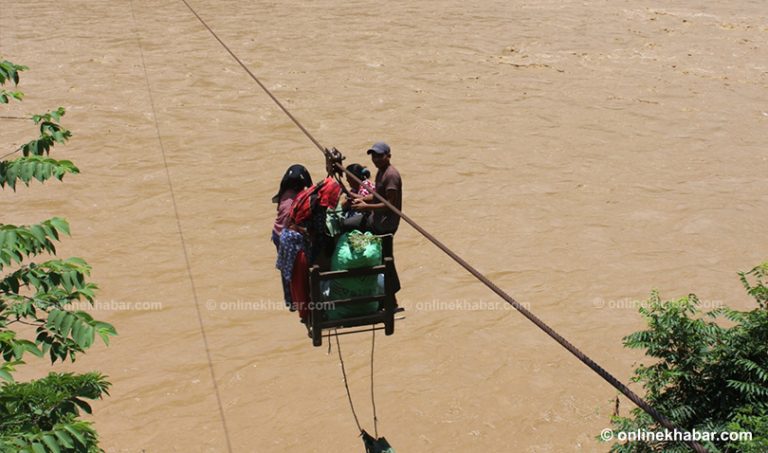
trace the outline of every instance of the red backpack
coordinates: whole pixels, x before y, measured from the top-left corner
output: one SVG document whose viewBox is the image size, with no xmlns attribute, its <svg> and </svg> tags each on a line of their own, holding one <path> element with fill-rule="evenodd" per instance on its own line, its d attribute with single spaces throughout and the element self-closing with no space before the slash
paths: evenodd
<svg viewBox="0 0 768 453">
<path fill-rule="evenodd" d="M 341 192 L 341 188 L 337 181 L 329 177 L 311 187 L 305 189 L 297 195 L 291 207 L 290 217 L 295 224 L 300 225 L 310 219 L 317 209 L 322 208 L 335 208 L 338 202 Z"/>
</svg>

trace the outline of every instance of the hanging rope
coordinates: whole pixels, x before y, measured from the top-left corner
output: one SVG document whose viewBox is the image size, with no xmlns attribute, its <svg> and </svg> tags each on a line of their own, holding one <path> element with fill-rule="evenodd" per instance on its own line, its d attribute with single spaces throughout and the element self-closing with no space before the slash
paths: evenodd
<svg viewBox="0 0 768 453">
<path fill-rule="evenodd" d="M 373 196 L 390 210 L 396 214 L 490 289 L 522 314 L 533 323 L 601 377 L 656 420 L 659 424 L 672 431 L 685 431 L 678 428 L 625 385 L 574 346 L 531 312 L 502 290 L 476 269 L 378 193 L 373 191 Z M 222 46 L 310 140 L 328 159 L 329 153 L 299 122 L 216 34 L 189 4 L 186 0 L 181 0 L 202 24 Z M 338 170 L 359 183 L 361 182 L 357 177 L 347 170 L 338 162 L 331 162 Z M 693 441 L 685 442 L 698 453 L 707 453 L 706 449 L 697 442 Z"/>
<path fill-rule="evenodd" d="M 358 431 L 362 433 L 363 431 L 354 407 L 348 383 L 348 381 L 344 363 L 338 335 L 335 335 L 335 339 L 343 377 L 344 383 L 350 406 Z"/>
<path fill-rule="evenodd" d="M 374 433 L 376 438 L 378 438 L 378 430 L 377 425 L 378 421 L 375 401 L 374 390 L 374 362 L 375 340 L 375 330 L 373 330 L 372 333 L 371 351 L 370 366 L 371 368 L 370 373 L 370 377 L 371 399 L 373 415 L 374 427 Z"/>
</svg>

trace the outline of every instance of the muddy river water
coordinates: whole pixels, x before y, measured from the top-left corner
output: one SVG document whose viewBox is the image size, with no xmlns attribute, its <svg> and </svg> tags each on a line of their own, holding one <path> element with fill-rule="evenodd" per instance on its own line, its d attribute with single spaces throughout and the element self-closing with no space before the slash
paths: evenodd
<svg viewBox="0 0 768 453">
<path fill-rule="evenodd" d="M 404 211 L 624 382 L 642 355 L 622 349 L 621 337 L 644 326 L 634 307 L 655 288 L 667 299 L 696 292 L 706 305 L 750 306 L 735 274 L 768 259 L 768 156 L 768 9 L 763 1 L 701 2 L 514 0 L 387 2 L 197 0 L 190 2 L 221 37 L 324 145 L 339 147 L 351 162 L 369 163 L 364 151 L 373 141 L 386 140 L 404 180 Z M 276 208 L 269 202 L 286 167 L 303 162 L 317 179 L 324 170 L 321 155 L 208 33 L 180 0 L 0 1 L 0 56 L 31 67 L 21 82 L 27 100 L 3 109 L 3 115 L 35 113 L 61 105 L 68 109 L 64 122 L 75 136 L 54 155 L 75 161 L 83 174 L 1 193 L 0 222 L 26 225 L 58 214 L 70 220 L 73 234 L 59 246 L 61 256 L 81 255 L 94 266 L 93 279 L 101 287 L 93 314 L 116 325 L 120 333 L 108 348 L 100 344 L 63 370 L 102 370 L 114 384 L 110 397 L 95 404 L 94 420 L 107 452 L 225 452 L 238 452 L 361 451 L 334 350 L 313 348 L 296 316 L 280 307 L 280 287 L 269 235 Z M 546 452 L 607 450 L 594 438 L 609 422 L 616 391 L 462 270 L 406 224 L 395 238 L 406 317 L 393 337 L 376 336 L 375 381 L 379 427 L 399 452 Z M 363 425 L 372 427 L 369 388 L 370 334 L 341 338 L 351 389 Z M 0 142 L 5 153 L 32 137 L 32 125 L 0 118 Z M 17 375 L 22 379 L 42 375 L 50 366 L 36 361 Z"/>
</svg>

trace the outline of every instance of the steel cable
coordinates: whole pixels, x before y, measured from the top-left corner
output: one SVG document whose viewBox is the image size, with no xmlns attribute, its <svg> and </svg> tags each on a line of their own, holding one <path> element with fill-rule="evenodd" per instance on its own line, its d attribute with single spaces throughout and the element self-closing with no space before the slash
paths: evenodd
<svg viewBox="0 0 768 453">
<path fill-rule="evenodd" d="M 673 423 L 657 411 L 625 385 L 559 334 L 549 326 L 491 281 L 475 268 L 378 193 L 373 191 L 372 195 L 392 212 L 396 214 L 500 297 L 511 305 L 543 331 L 601 377 L 656 420 L 662 426 L 672 431 L 686 432 L 676 427 Z M 202 24 L 237 62 L 265 92 L 286 114 L 317 148 L 327 156 L 327 150 L 309 132 L 279 101 L 207 24 L 189 4 L 186 0 L 181 0 Z M 685 441 L 695 452 L 706 453 L 706 449 L 696 441 Z M 339 172 L 343 172 L 357 182 L 361 182 L 355 175 L 345 169 L 339 162 L 333 164 Z"/>
</svg>

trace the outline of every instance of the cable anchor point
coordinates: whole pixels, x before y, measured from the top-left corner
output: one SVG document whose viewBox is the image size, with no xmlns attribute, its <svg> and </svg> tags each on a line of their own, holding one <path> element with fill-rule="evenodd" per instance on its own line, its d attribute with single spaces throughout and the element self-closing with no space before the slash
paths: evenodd
<svg viewBox="0 0 768 453">
<path fill-rule="evenodd" d="M 341 175 L 343 172 L 343 167 L 342 162 L 345 158 L 340 151 L 333 147 L 329 149 L 325 148 L 323 152 L 325 156 L 326 162 L 326 168 L 328 176 Z"/>
</svg>

